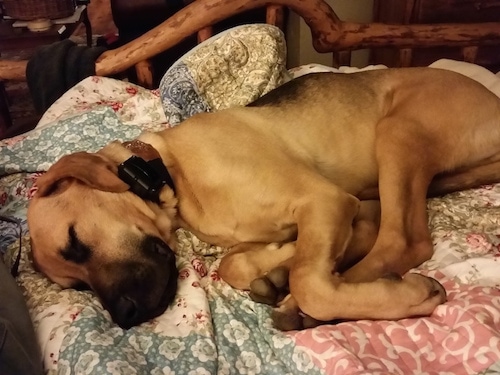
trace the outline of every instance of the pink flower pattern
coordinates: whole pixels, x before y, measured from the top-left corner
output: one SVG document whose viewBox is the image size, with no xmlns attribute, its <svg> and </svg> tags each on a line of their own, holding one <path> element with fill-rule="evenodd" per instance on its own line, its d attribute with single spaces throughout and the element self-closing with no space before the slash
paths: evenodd
<svg viewBox="0 0 500 375">
<path fill-rule="evenodd" d="M 467 243 L 471 246 L 470 247 L 469 251 L 478 254 L 487 254 L 490 250 L 492 247 L 490 242 L 486 239 L 484 235 L 476 233 L 468 233 L 466 239 Z"/>
<path fill-rule="evenodd" d="M 412 374 L 417 368 L 419 374 L 432 374 L 437 370 L 455 374 L 477 373 L 485 368 L 485 364 L 493 364 L 500 359 L 500 314 L 498 310 L 500 306 L 500 289 L 456 284 L 439 272 L 425 273 L 439 280 L 447 290 L 448 300 L 445 304 L 438 307 L 430 317 L 406 319 L 398 321 L 360 321 L 321 326 L 313 329 L 290 333 L 290 337 L 301 347 L 308 348 L 317 366 L 329 369 L 330 373 L 363 374 L 371 373 L 392 374 Z"/>
<path fill-rule="evenodd" d="M 198 273 L 200 277 L 203 277 L 207 275 L 207 269 L 205 265 L 202 260 L 199 259 L 201 258 L 196 257 L 192 259 L 191 263 L 195 271 Z"/>
</svg>

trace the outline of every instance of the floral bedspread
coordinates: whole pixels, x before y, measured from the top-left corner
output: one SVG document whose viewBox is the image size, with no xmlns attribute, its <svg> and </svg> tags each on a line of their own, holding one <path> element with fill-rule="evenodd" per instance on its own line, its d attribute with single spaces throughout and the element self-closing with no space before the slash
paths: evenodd
<svg viewBox="0 0 500 375">
<path fill-rule="evenodd" d="M 218 263 L 226 250 L 202 242 L 187 231 L 179 230 L 177 265 L 179 269 L 179 289 L 174 303 L 158 318 L 126 331 L 115 325 L 92 293 L 62 289 L 34 271 L 29 260 L 29 236 L 25 219 L 27 203 L 36 191 L 36 178 L 62 155 L 79 150 L 94 151 L 113 139 L 132 139 L 144 129 L 156 130 L 175 125 L 194 113 L 245 104 L 292 77 L 319 68 L 310 66 L 288 72 L 285 68 L 285 46 L 281 32 L 270 26 L 252 25 L 233 29 L 206 42 L 185 56 L 166 73 L 159 89 L 150 91 L 128 83 L 100 77 L 90 77 L 71 89 L 51 107 L 35 130 L 0 143 L 0 214 L 20 218 L 23 227 L 22 259 L 18 281 L 25 293 L 41 347 L 46 371 L 50 374 L 354 374 L 473 374 L 500 373 L 500 229 L 500 184 L 452 194 L 428 201 L 429 221 L 435 246 L 435 256 L 416 270 L 439 279 L 447 289 L 448 301 L 437 308 L 430 317 L 389 321 L 360 321 L 328 325 L 297 332 L 281 333 L 272 327 L 269 307 L 252 302 L 245 292 L 234 290 L 218 277 Z M 17 252 L 17 227 L 0 221 L 2 253 L 7 263 L 11 263 Z M 468 65 L 462 67 L 473 70 L 495 87 L 500 78 Z M 454 69 L 456 65 L 444 63 L 444 68 Z"/>
</svg>

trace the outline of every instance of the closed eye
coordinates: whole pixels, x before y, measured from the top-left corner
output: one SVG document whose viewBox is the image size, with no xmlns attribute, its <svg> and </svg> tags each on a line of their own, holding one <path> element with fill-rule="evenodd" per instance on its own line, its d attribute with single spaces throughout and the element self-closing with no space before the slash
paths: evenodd
<svg viewBox="0 0 500 375">
<path fill-rule="evenodd" d="M 69 226 L 68 236 L 69 240 L 66 247 L 60 251 L 61 256 L 66 260 L 79 264 L 84 264 L 90 259 L 91 255 L 91 249 L 80 241 L 76 233 L 75 229 L 73 225 Z"/>
</svg>

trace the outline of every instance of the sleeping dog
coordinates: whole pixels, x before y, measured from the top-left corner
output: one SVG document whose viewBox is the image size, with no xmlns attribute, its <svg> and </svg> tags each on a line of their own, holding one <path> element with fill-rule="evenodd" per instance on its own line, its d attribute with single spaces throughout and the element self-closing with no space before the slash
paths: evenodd
<svg viewBox="0 0 500 375">
<path fill-rule="evenodd" d="M 154 133 L 144 133 L 135 141 L 111 143 L 95 154 L 82 152 L 62 157 L 38 181 L 38 191 L 29 206 L 28 219 L 35 267 L 64 288 L 84 284 L 93 289 L 116 322 L 123 327 L 133 326 L 161 314 L 175 296 L 177 273 L 175 266 L 175 228 L 184 227 L 206 242 L 231 248 L 220 264 L 220 276 L 233 287 L 251 291 L 256 299 L 274 303 L 284 289 L 290 294 L 282 304 L 285 329 L 303 327 L 296 313 L 318 322 L 339 319 L 396 319 L 429 314 L 446 299 L 444 289 L 433 279 L 407 271 L 430 258 L 433 252 L 426 215 L 426 196 L 442 194 L 500 180 L 500 100 L 482 85 L 460 74 L 433 68 L 403 68 L 361 72 L 352 74 L 318 73 L 300 77 L 274 90 L 248 106 L 195 115 L 177 127 Z M 368 199 L 380 197 L 380 208 Z"/>
</svg>

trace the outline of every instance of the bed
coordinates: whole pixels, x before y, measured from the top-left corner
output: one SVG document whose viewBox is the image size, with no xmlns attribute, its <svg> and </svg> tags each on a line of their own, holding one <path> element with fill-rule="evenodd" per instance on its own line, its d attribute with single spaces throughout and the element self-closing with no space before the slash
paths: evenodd
<svg viewBox="0 0 500 375">
<path fill-rule="evenodd" d="M 323 0 L 244 1 L 240 0 L 197 0 L 150 32 L 119 49 L 105 52 L 96 62 L 96 74 L 85 79 L 64 93 L 45 113 L 35 130 L 0 142 L 0 215 L 19 218 L 22 227 L 20 272 L 16 280 L 24 292 L 42 353 L 45 371 L 49 374 L 427 374 L 500 374 L 500 183 L 428 200 L 429 224 L 435 249 L 434 256 L 414 271 L 437 278 L 447 289 L 448 301 L 437 308 L 431 316 L 393 321 L 367 321 L 345 322 L 298 331 L 282 332 L 275 329 L 270 318 L 270 307 L 253 302 L 246 292 L 233 289 L 218 277 L 217 270 L 221 257 L 228 250 L 202 242 L 186 230 L 178 230 L 178 250 L 179 288 L 174 303 L 158 318 L 125 331 L 118 327 L 91 292 L 60 288 L 33 269 L 29 258 L 30 246 L 25 216 L 28 202 L 36 191 L 36 180 L 59 156 L 79 150 L 95 151 L 112 139 L 129 140 L 143 131 L 176 126 L 194 113 L 246 104 L 290 79 L 312 71 L 332 70 L 342 75 L 360 70 L 349 66 L 349 51 L 361 48 L 375 48 L 386 45 L 404 48 L 453 44 L 465 49 L 481 44 L 500 45 L 500 23 L 407 26 L 343 23 Z M 315 47 L 321 52 L 334 52 L 340 67 L 332 68 L 313 64 L 289 69 L 286 65 L 286 41 L 280 28 L 284 7 L 289 7 L 305 19 L 312 32 Z M 202 42 L 167 70 L 158 88 L 147 88 L 150 78 L 147 59 L 199 30 Z M 210 25 L 237 12 L 256 6 L 268 6 L 268 24 L 241 25 L 211 37 Z M 500 96 L 500 76 L 473 63 L 442 59 L 433 63 L 433 67 L 454 70 L 478 80 Z M 6 263 L 12 265 L 17 257 L 19 228 L 8 222 L 1 222 L 1 252 Z M 0 79 L 23 79 L 26 61 L 0 61 Z M 107 77 L 135 65 L 142 86 Z M 373 65 L 365 69 L 385 69 L 385 66 Z"/>
</svg>

